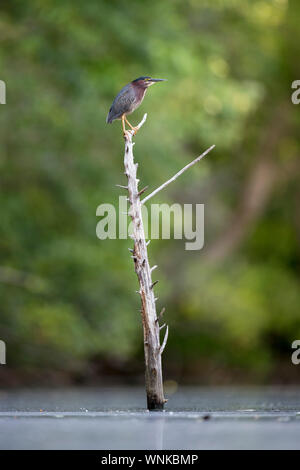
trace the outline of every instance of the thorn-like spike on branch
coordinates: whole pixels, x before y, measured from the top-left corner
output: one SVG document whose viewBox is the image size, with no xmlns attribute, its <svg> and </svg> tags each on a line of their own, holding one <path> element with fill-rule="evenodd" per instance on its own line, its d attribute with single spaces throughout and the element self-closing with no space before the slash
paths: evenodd
<svg viewBox="0 0 300 470">
<path fill-rule="evenodd" d="M 150 269 L 150 270 L 152 274 L 152 270 L 153 271 L 159 266 L 155 265 Z"/>
<path fill-rule="evenodd" d="M 160 349 L 160 354 L 162 354 L 164 350 L 167 343 L 168 337 L 168 332 L 169 330 L 167 325 L 166 330 L 164 338 L 162 345 Z"/>
<path fill-rule="evenodd" d="M 127 186 L 116 184 L 116 188 L 117 187 L 128 190 L 128 186 Z"/>
<path fill-rule="evenodd" d="M 131 248 L 128 248 L 128 250 L 132 253 L 135 251 Z"/>
<path fill-rule="evenodd" d="M 138 192 L 137 196 L 139 197 L 147 190 L 149 186 L 147 186 L 149 185 L 145 186 L 142 190 Z"/>
<path fill-rule="evenodd" d="M 157 280 L 152 283 L 150 288 L 153 289 L 153 287 L 160 281 Z"/>
<path fill-rule="evenodd" d="M 162 330 L 166 325 L 166 323 L 165 323 L 159 327 L 159 330 Z"/>
<path fill-rule="evenodd" d="M 149 240 L 146 242 L 146 246 L 148 246 L 150 244 L 151 240 Z"/>
<path fill-rule="evenodd" d="M 163 307 L 158 317 L 158 319 L 161 319 L 165 311 L 165 307 Z"/>
</svg>

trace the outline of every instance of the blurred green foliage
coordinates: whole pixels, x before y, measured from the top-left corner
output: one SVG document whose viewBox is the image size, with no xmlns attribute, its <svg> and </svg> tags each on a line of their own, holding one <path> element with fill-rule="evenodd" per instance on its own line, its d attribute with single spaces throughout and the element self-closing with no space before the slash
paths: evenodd
<svg viewBox="0 0 300 470">
<path fill-rule="evenodd" d="M 230 0 L 206 1 L 44 0 L 2 0 L 0 8 L 0 77 L 7 85 L 7 104 L 0 109 L 0 169 L 1 173 L 0 276 L 1 315 L 0 335 L 7 343 L 10 366 L 18 368 L 49 368 L 83 371 L 92 359 L 131 361 L 138 357 L 142 366 L 142 338 L 136 280 L 128 250 L 131 242 L 122 240 L 101 241 L 96 238 L 96 207 L 103 202 L 117 204 L 120 191 L 114 184 L 125 184 L 122 163 L 123 145 L 120 122 L 105 126 L 105 118 L 113 97 L 124 84 L 141 75 L 167 78 L 168 82 L 152 87 L 131 120 L 136 123 L 146 110 L 149 119 L 136 138 L 135 154 L 142 184 L 154 188 L 213 143 L 217 148 L 204 160 L 157 197 L 156 202 L 206 203 L 206 247 L 199 252 L 185 252 L 183 241 L 153 241 L 150 250 L 151 261 L 159 263 L 159 305 L 167 307 L 166 319 L 170 327 L 170 339 L 165 354 L 166 372 L 185 379 L 189 363 L 193 380 L 198 381 L 205 362 L 228 369 L 237 367 L 266 380 L 288 350 L 292 341 L 300 337 L 299 246 L 299 140 L 300 108 L 291 103 L 291 82 L 300 78 L 299 47 L 300 2 L 281 0 Z M 229 251 L 211 261 L 207 254 L 224 235 L 240 225 L 245 229 Z M 263 187 L 270 188 L 266 197 L 247 205 L 247 191 L 255 193 L 255 170 L 265 158 L 270 167 L 262 176 Z"/>
</svg>

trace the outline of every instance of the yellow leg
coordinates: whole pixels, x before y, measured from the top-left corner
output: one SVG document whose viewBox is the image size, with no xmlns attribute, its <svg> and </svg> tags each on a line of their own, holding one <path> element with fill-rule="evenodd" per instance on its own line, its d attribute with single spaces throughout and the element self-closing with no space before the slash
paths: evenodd
<svg viewBox="0 0 300 470">
<path fill-rule="evenodd" d="M 134 132 L 134 134 L 136 134 L 138 130 L 138 128 L 131 125 L 129 121 L 127 119 L 125 115 L 124 118 L 126 122 Z"/>
<path fill-rule="evenodd" d="M 125 114 L 123 114 L 121 120 L 122 118 L 122 125 L 124 137 L 126 135 L 126 131 L 125 122 L 126 119 Z"/>
</svg>

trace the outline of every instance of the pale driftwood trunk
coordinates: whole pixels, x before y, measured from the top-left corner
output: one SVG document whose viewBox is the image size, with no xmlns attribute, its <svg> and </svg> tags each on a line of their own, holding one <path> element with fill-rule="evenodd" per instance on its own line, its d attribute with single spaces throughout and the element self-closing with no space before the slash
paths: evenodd
<svg viewBox="0 0 300 470">
<path fill-rule="evenodd" d="M 156 310 L 156 304 L 151 275 L 151 269 L 149 263 L 142 217 L 142 207 L 138 188 L 137 169 L 138 164 L 134 163 L 133 150 L 132 134 L 128 132 L 125 141 L 124 168 L 128 181 L 128 191 L 130 207 L 129 212 L 133 225 L 133 232 L 134 248 L 132 252 L 136 274 L 137 274 L 140 288 L 139 292 L 141 297 L 141 309 L 144 338 L 145 372 L 147 400 L 148 410 L 163 409 L 165 401 L 163 390 L 161 351 L 159 331 L 159 325 Z"/>
<path fill-rule="evenodd" d="M 138 164 L 134 162 L 132 137 L 135 134 L 131 131 L 127 131 L 125 137 L 125 149 L 124 160 L 125 174 L 128 180 L 128 187 L 120 186 L 128 190 L 128 196 L 130 207 L 128 214 L 132 218 L 134 247 L 132 251 L 132 256 L 140 288 L 139 293 L 141 297 L 141 308 L 144 338 L 145 372 L 147 400 L 148 410 L 160 410 L 164 408 L 165 400 L 163 391 L 162 368 L 162 362 L 161 357 L 168 338 L 168 327 L 164 324 L 160 328 L 156 310 L 156 300 L 153 289 L 157 281 L 152 282 L 151 273 L 157 266 L 150 268 L 148 256 L 142 217 L 142 205 L 156 194 L 178 178 L 181 174 L 201 160 L 209 152 L 214 148 L 214 144 L 193 161 L 187 165 L 169 180 L 155 190 L 141 201 L 140 197 L 144 192 L 146 188 L 140 191 L 138 188 L 137 170 Z M 162 345 L 160 345 L 160 329 L 167 327 Z M 145 122 L 147 115 L 145 114 L 137 129 L 139 129 Z M 163 310 L 159 316 L 163 314 Z"/>
</svg>

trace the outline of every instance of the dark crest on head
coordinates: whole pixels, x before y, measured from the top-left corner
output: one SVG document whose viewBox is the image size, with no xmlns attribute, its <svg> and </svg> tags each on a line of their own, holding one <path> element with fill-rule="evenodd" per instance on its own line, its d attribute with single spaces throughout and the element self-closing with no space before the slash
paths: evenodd
<svg viewBox="0 0 300 470">
<path fill-rule="evenodd" d="M 134 80 L 132 81 L 135 82 L 142 80 L 149 79 L 152 77 L 148 76 L 142 76 Z"/>
</svg>

